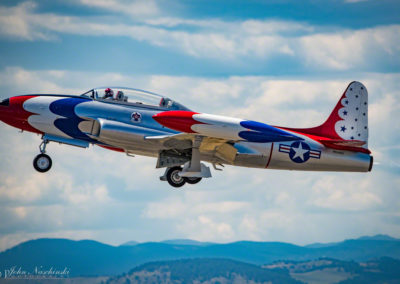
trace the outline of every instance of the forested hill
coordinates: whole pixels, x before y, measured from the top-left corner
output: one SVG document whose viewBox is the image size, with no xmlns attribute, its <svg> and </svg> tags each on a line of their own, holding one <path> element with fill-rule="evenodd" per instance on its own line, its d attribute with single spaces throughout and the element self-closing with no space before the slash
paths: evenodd
<svg viewBox="0 0 400 284">
<path fill-rule="evenodd" d="M 247 283 L 251 284 L 262 283 L 307 283 L 320 284 L 333 283 L 348 284 L 377 283 L 400 283 L 400 260 L 396 260 L 391 258 L 383 258 L 361 263 L 324 258 L 310 261 L 281 261 L 265 266 L 258 266 L 246 263 L 223 259 L 208 259 L 192 259 L 156 262 L 148 263 L 137 267 L 122 275 L 108 279 L 105 283 L 112 284 L 139 283 L 202 283 L 206 284 L 215 283 L 225 284 L 232 283 Z"/>
<path fill-rule="evenodd" d="M 112 284 L 139 283 L 274 283 L 287 284 L 296 283 L 300 284 L 303 283 L 292 278 L 287 270 L 279 269 L 267 269 L 251 264 L 224 259 L 210 259 L 205 258 L 201 259 L 192 259 L 168 261 L 148 263 L 137 267 L 122 276 L 111 278 L 105 283 Z"/>
</svg>

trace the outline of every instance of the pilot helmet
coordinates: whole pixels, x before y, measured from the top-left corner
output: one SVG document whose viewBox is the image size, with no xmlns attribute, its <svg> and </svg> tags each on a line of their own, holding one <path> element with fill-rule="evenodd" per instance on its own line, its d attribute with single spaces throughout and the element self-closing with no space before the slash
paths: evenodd
<svg viewBox="0 0 400 284">
<path fill-rule="evenodd" d="M 106 94 L 110 94 L 113 95 L 113 90 L 111 88 L 107 88 L 105 91 Z"/>
</svg>

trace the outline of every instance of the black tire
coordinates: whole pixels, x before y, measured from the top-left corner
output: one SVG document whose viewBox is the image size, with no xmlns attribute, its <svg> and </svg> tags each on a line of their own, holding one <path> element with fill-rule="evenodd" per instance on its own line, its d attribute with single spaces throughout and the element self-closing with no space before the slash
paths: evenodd
<svg viewBox="0 0 400 284">
<path fill-rule="evenodd" d="M 177 187 L 182 187 L 186 182 L 185 178 L 178 175 L 178 173 L 182 171 L 182 168 L 177 166 L 178 167 L 173 167 L 169 169 L 168 170 L 166 174 L 166 178 L 169 184 L 174 187 L 179 188 Z"/>
<path fill-rule="evenodd" d="M 190 184 L 195 184 L 199 183 L 202 179 L 201 177 L 186 177 L 184 178 L 187 183 Z"/>
<path fill-rule="evenodd" d="M 50 157 L 48 155 L 44 154 L 38 154 L 33 161 L 33 165 L 35 169 L 39 172 L 43 173 L 49 171 L 52 166 L 52 161 Z"/>
</svg>

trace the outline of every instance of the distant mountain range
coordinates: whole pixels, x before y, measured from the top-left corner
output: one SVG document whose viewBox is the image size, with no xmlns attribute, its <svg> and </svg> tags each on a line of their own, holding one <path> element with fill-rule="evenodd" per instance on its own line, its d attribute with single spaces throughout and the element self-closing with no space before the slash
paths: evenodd
<svg viewBox="0 0 400 284">
<path fill-rule="evenodd" d="M 203 246 L 220 244 L 222 243 L 206 242 L 201 242 L 196 240 L 188 239 L 170 239 L 172 240 L 168 240 L 160 241 L 160 243 L 174 244 L 179 245 L 188 245 Z M 400 239 L 394 238 L 390 236 L 381 234 L 377 234 L 379 235 L 369 236 L 363 236 L 356 239 L 354 240 L 375 240 L 396 241 L 400 241 Z M 341 243 L 343 242 L 333 242 L 329 243 L 314 243 L 304 246 L 307 247 L 324 247 L 336 245 Z M 139 244 L 140 244 L 140 242 L 134 241 L 131 241 L 121 244 L 121 246 L 133 246 Z"/>
<path fill-rule="evenodd" d="M 389 241 L 400 241 L 400 239 L 397 239 L 387 235 L 377 234 L 379 235 L 371 236 L 363 236 L 355 240 L 371 240 L 382 241 L 380 240 Z M 334 246 L 339 244 L 342 242 L 335 242 L 331 243 L 315 243 L 307 245 L 305 246 L 311 248 L 316 248 Z"/>
<path fill-rule="evenodd" d="M 170 240 L 166 240 L 159 242 L 162 243 L 180 245 L 186 245 L 201 246 L 205 246 L 215 244 L 217 243 L 206 242 L 202 242 L 194 240 L 188 239 L 174 239 Z M 140 244 L 140 242 L 134 241 L 130 241 L 125 243 L 124 243 L 120 246 L 132 246 Z"/>
<path fill-rule="evenodd" d="M 300 261 L 311 260 L 326 257 L 342 260 L 364 261 L 382 257 L 391 257 L 395 259 L 400 259 L 400 240 L 385 236 L 377 236 L 373 237 L 366 237 L 325 245 L 299 246 L 287 243 L 275 242 L 257 242 L 245 241 L 223 244 L 205 243 L 189 240 L 176 240 L 160 242 L 136 243 L 113 246 L 89 240 L 76 241 L 65 239 L 40 239 L 28 241 L 0 253 L 0 272 L 13 266 L 22 268 L 30 272 L 36 267 L 62 269 L 67 266 L 71 277 L 80 276 L 117 275 L 125 272 L 139 265 L 153 261 L 161 261 L 194 258 L 221 258 L 235 260 L 257 265 L 265 265 L 281 260 Z"/>
</svg>

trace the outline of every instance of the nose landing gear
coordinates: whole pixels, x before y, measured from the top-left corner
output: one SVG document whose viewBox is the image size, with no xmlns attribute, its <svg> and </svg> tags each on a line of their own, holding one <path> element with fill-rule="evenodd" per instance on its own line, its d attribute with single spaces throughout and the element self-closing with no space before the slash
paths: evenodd
<svg viewBox="0 0 400 284">
<path fill-rule="evenodd" d="M 35 169 L 39 172 L 43 173 L 49 171 L 52 165 L 52 161 L 50 157 L 46 154 L 45 153 L 45 148 L 49 141 L 47 140 L 43 140 L 39 147 L 41 154 L 37 155 L 33 161 L 33 165 Z"/>
</svg>

